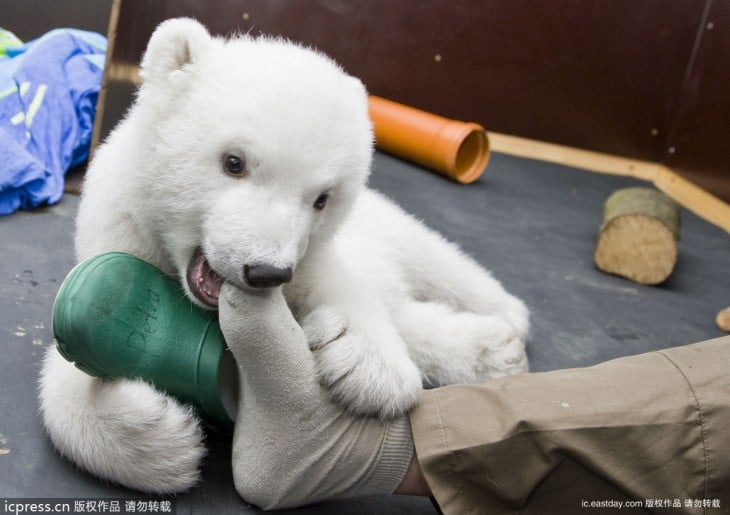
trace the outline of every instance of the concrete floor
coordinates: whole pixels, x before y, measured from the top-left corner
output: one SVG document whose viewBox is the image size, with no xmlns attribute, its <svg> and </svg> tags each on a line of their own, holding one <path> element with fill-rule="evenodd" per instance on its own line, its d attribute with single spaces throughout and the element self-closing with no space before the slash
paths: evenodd
<svg viewBox="0 0 730 515">
<path fill-rule="evenodd" d="M 614 189 L 639 184 L 633 179 L 602 175 L 496 154 L 481 180 L 464 187 L 386 155 L 378 155 L 371 184 L 456 242 L 493 272 L 509 290 L 523 298 L 531 308 L 533 329 L 528 351 L 533 371 L 589 365 L 612 358 L 699 341 L 724 334 L 714 324 L 715 313 L 730 303 L 730 239 L 726 233 L 683 210 L 679 263 L 669 281 L 658 287 L 641 286 L 600 272 L 593 266 L 593 252 L 604 200 Z M 0 364 L 0 498 L 58 497 L 63 498 L 128 498 L 139 494 L 100 482 L 59 457 L 45 437 L 38 414 L 35 384 L 44 350 L 54 344 L 50 326 L 51 307 L 58 286 L 73 264 L 73 222 L 79 199 L 67 194 L 58 205 L 0 218 L 1 263 L 0 267 L 0 346 L 4 354 Z M 209 450 L 200 487 L 177 498 L 177 513 L 259 513 L 236 496 L 231 476 L 229 437 L 211 432 L 207 441 Z M 428 499 L 384 497 L 328 503 L 286 513 L 436 514 Z"/>
</svg>

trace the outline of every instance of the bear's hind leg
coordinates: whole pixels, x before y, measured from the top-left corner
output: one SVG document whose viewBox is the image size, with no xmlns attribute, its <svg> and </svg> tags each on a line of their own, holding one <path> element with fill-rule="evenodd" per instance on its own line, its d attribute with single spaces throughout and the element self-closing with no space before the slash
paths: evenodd
<svg viewBox="0 0 730 515">
<path fill-rule="evenodd" d="M 399 307 L 395 318 L 398 329 L 408 346 L 409 354 L 419 368 L 426 383 L 431 386 L 436 386 L 459 383 L 477 383 L 491 377 L 498 377 L 527 371 L 528 367 L 525 351 L 525 330 L 520 330 L 500 315 L 485 315 L 457 310 L 444 303 L 412 300 L 404 303 Z"/>
<path fill-rule="evenodd" d="M 46 429 L 52 441 L 60 453 L 84 469 L 104 479 L 137 490 L 158 494 L 168 494 L 187 490 L 198 482 L 200 461 L 205 453 L 202 430 L 197 417 L 191 410 L 142 381 L 120 380 L 103 381 L 85 374 L 63 359 L 55 348 L 49 348 L 44 362 L 40 380 L 41 412 Z"/>
</svg>

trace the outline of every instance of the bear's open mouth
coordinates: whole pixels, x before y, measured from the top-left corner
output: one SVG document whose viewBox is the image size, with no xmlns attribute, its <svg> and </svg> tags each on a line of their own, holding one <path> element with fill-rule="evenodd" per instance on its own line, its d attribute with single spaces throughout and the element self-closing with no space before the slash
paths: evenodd
<svg viewBox="0 0 730 515">
<path fill-rule="evenodd" d="M 199 301 L 208 306 L 213 308 L 217 308 L 220 293 L 224 278 L 212 269 L 205 255 L 200 247 L 197 247 L 190 261 L 187 269 L 186 278 L 189 290 Z"/>
</svg>

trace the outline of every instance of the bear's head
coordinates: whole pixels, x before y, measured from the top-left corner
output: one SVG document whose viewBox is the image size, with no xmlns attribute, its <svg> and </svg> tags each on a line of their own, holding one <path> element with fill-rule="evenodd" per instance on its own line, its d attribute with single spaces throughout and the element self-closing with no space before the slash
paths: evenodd
<svg viewBox="0 0 730 515">
<path fill-rule="evenodd" d="M 364 186 L 371 167 L 373 139 L 364 85 L 322 54 L 278 38 L 240 36 L 227 39 L 211 37 L 203 26 L 191 19 L 176 19 L 163 22 L 152 36 L 140 67 L 143 80 L 131 116 L 139 116 L 145 128 L 138 143 L 147 149 L 145 167 L 150 169 L 148 189 L 155 204 L 151 222 L 191 298 L 203 305 L 214 307 L 224 279 L 245 288 L 275 287 L 290 280 L 300 262 L 330 242 Z"/>
</svg>

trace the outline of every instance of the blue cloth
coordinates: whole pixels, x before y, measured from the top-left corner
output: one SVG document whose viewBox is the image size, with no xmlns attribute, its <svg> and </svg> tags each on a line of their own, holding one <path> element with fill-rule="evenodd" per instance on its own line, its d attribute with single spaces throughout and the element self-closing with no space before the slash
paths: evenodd
<svg viewBox="0 0 730 515">
<path fill-rule="evenodd" d="M 7 56 L 0 59 L 0 215 L 9 214 L 20 208 L 31 208 L 41 204 L 58 202 L 63 192 L 64 176 L 67 170 L 83 162 L 88 156 L 98 93 L 101 85 L 106 47 L 106 38 L 96 33 L 72 29 L 57 29 L 19 47 L 5 49 Z"/>
</svg>

